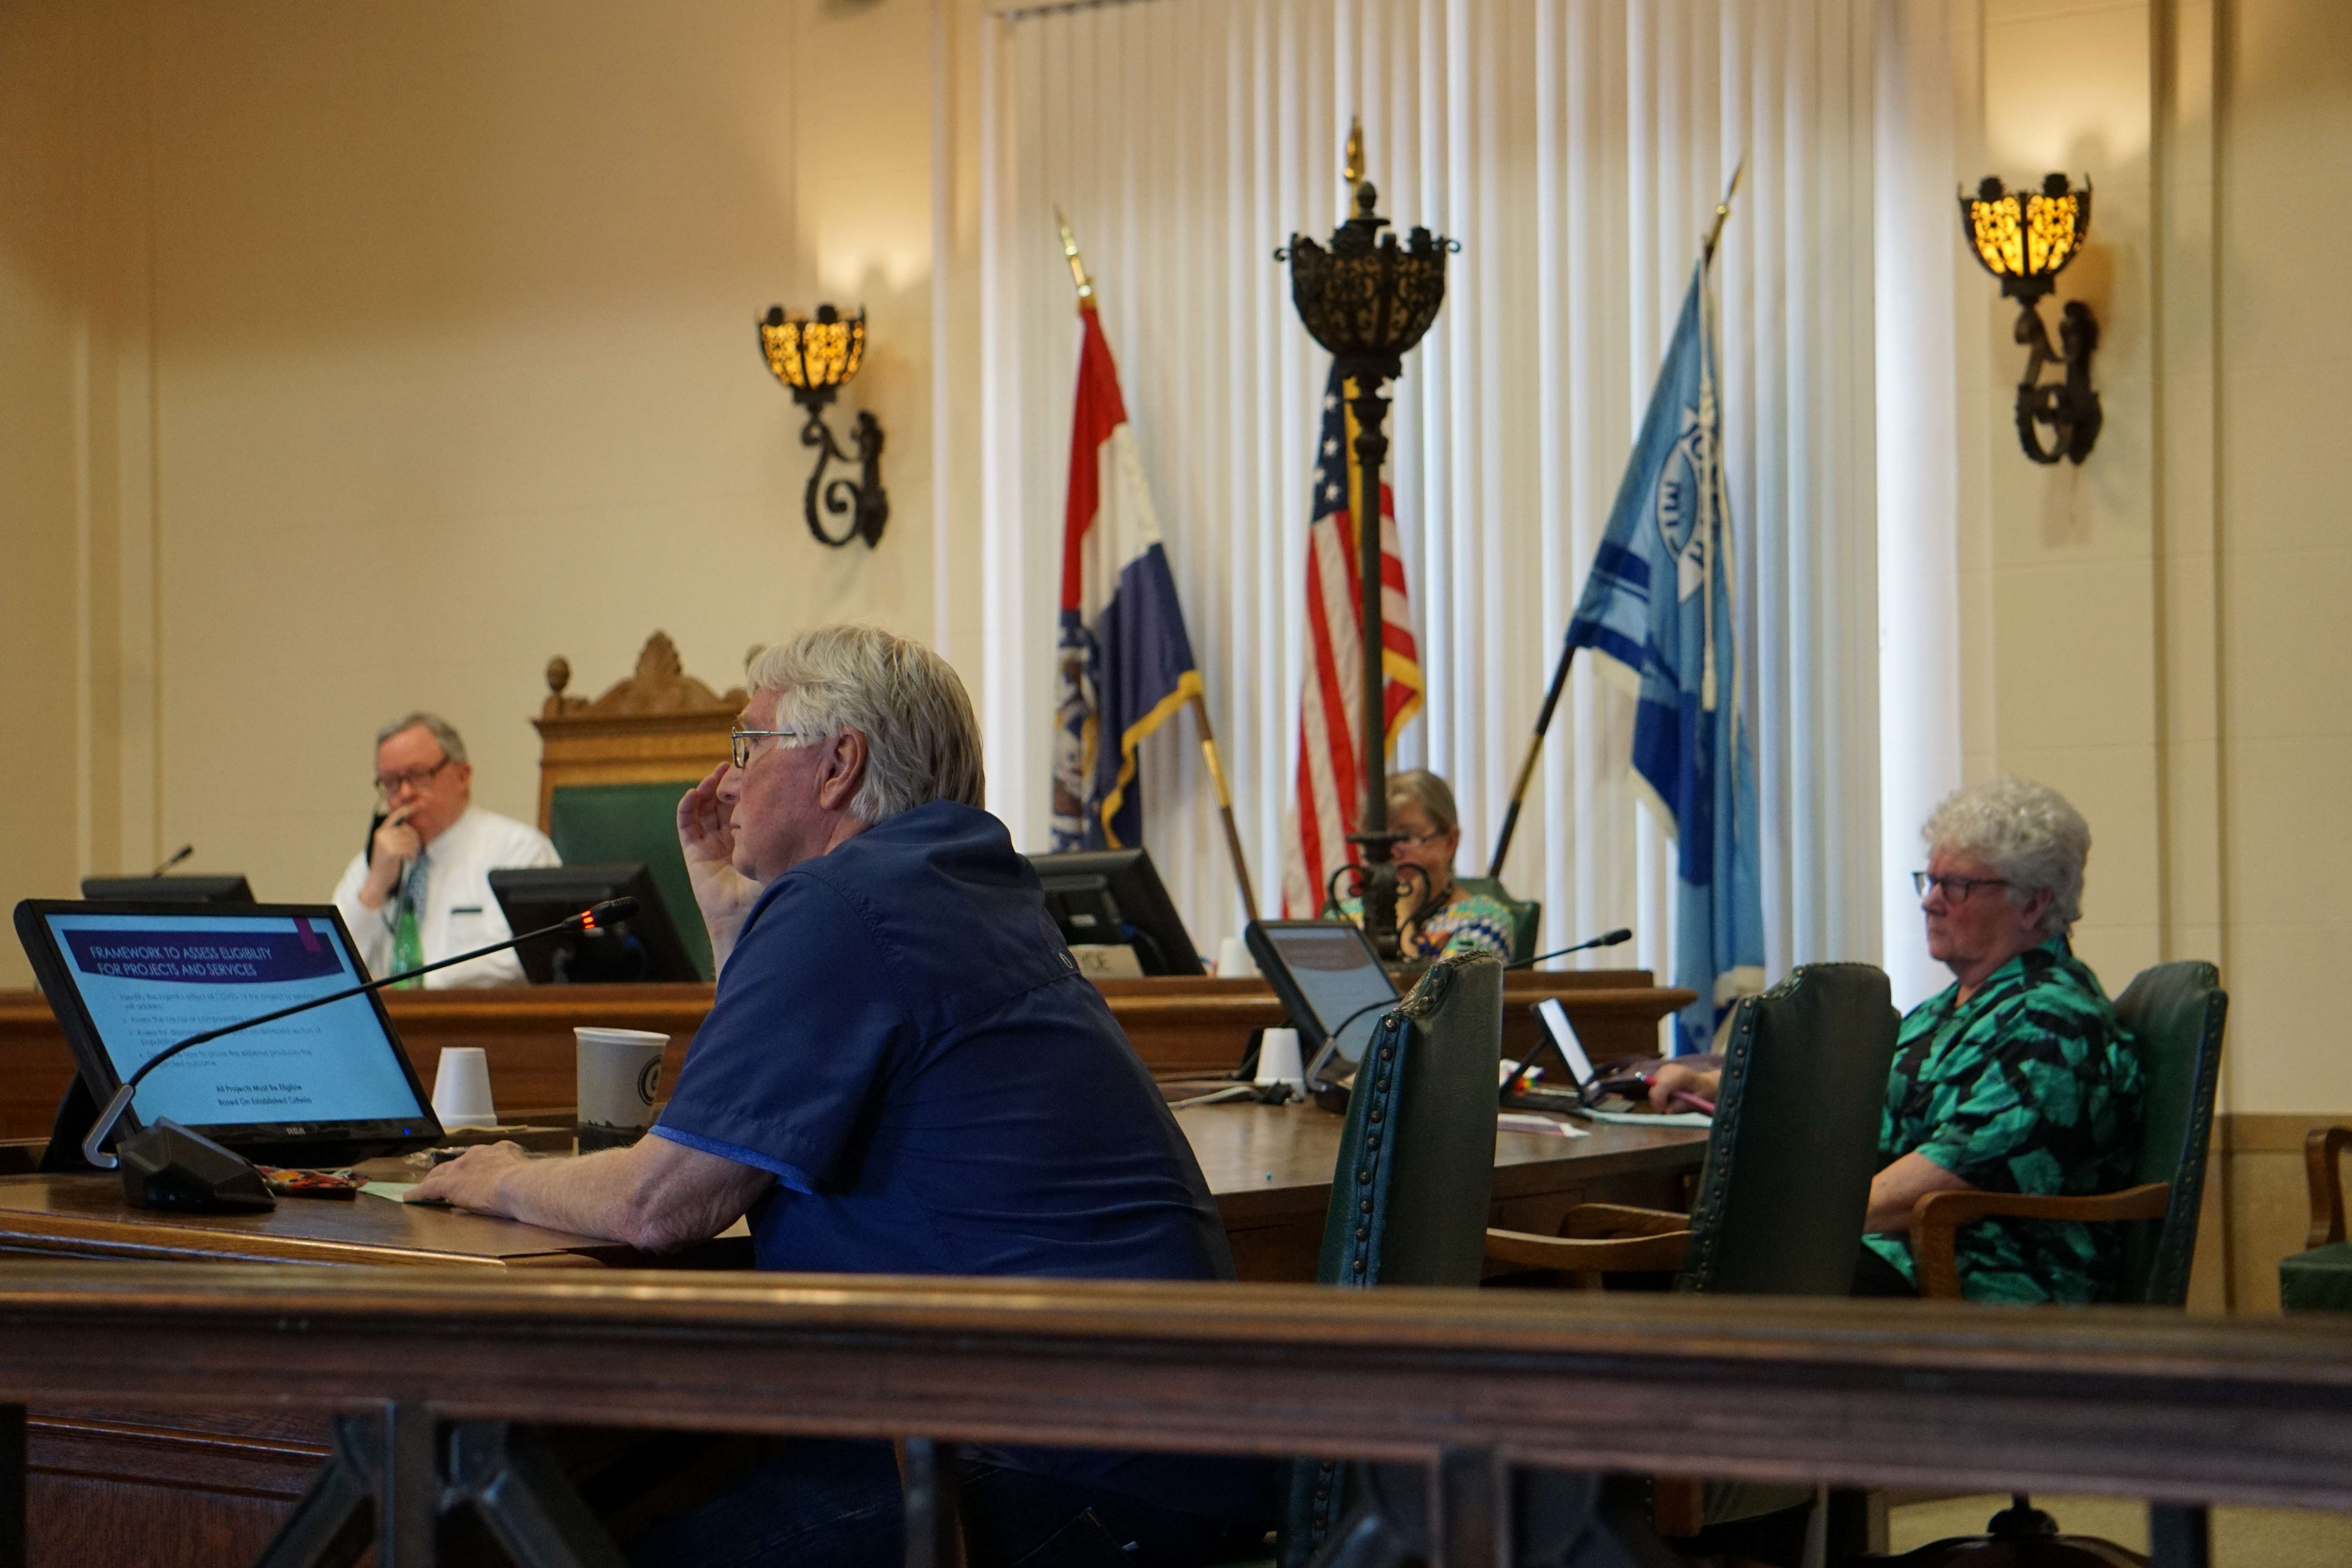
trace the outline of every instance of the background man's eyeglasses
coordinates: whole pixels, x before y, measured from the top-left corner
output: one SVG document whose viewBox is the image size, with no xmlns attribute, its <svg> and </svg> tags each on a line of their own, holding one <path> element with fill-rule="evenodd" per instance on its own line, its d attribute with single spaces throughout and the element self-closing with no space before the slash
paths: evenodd
<svg viewBox="0 0 2352 1568">
<path fill-rule="evenodd" d="M 375 791 L 379 797 L 387 799 L 405 786 L 420 791 L 437 774 L 451 764 L 454 759 L 446 756 L 432 766 L 413 769 L 395 774 L 377 776 L 373 781 Z"/>
<path fill-rule="evenodd" d="M 2006 887 L 2011 885 L 2008 880 L 2001 879 L 1934 875 L 1923 870 L 1911 873 L 1918 896 L 1924 899 L 1932 888 L 1940 888 L 1950 904 L 1964 903 L 1979 887 Z"/>
</svg>

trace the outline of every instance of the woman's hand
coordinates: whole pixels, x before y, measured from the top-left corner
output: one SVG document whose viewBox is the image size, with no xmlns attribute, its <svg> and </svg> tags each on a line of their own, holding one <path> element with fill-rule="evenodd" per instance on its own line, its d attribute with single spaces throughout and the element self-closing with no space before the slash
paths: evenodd
<svg viewBox="0 0 2352 1568">
<path fill-rule="evenodd" d="M 1662 1066 L 1652 1079 L 1649 1095 L 1650 1108 L 1662 1113 L 1672 1112 L 1685 1108 L 1677 1103 L 1678 1097 L 1689 1097 L 1713 1102 L 1717 1099 L 1721 1072 L 1698 1069 L 1670 1062 Z"/>
<path fill-rule="evenodd" d="M 732 763 L 722 763 L 679 800 L 677 817 L 681 853 L 711 944 L 715 966 L 722 966 L 762 885 L 737 870 L 732 860 L 736 847 L 731 806 L 719 796 L 719 787 Z"/>
</svg>

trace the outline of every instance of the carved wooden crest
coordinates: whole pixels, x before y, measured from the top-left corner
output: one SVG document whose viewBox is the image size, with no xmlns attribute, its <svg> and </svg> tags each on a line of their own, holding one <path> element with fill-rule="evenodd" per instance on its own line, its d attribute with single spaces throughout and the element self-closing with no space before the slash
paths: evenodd
<svg viewBox="0 0 2352 1568">
<path fill-rule="evenodd" d="M 656 630 L 643 647 L 634 674 L 614 685 L 593 700 L 565 695 L 572 673 L 568 659 L 560 655 L 550 659 L 545 675 L 551 694 L 542 707 L 542 719 L 611 718 L 721 712 L 731 716 L 744 705 L 748 695 L 740 686 L 720 695 L 701 681 L 686 674 L 675 645 L 666 633 Z"/>
</svg>

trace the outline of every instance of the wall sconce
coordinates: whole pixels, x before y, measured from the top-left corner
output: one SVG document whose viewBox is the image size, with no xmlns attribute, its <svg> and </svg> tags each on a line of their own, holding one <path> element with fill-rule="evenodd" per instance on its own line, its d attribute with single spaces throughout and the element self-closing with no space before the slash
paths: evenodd
<svg viewBox="0 0 2352 1568">
<path fill-rule="evenodd" d="M 877 543 L 888 518 L 888 501 L 878 477 L 883 434 L 873 414 L 861 410 L 853 426 L 853 451 L 844 451 L 824 420 L 824 410 L 861 366 L 866 331 L 865 310 L 845 319 L 831 304 L 823 304 L 813 319 L 789 316 L 782 306 L 772 306 L 758 322 L 763 355 L 770 370 L 808 414 L 801 437 L 803 445 L 817 448 L 818 456 L 804 494 L 804 514 L 810 531 L 822 543 L 838 548 L 861 536 L 870 547 Z M 849 526 L 837 536 L 828 533 L 819 519 L 820 498 L 826 516 L 850 519 Z M 826 482 L 826 468 L 831 462 L 859 465 L 858 479 L 837 475 Z"/>
<path fill-rule="evenodd" d="M 2103 418 L 2099 399 L 2090 384 L 2090 364 L 2098 342 L 2098 326 L 2088 305 L 2076 300 L 2064 305 L 2059 334 L 2063 352 L 2053 352 L 2038 310 L 2038 300 L 2052 291 L 2056 277 L 2079 253 L 2090 223 L 2092 194 L 2087 177 L 2082 190 L 2073 190 L 2065 174 L 2047 174 L 2039 194 L 2008 193 L 1997 177 L 1986 176 L 1973 199 L 1964 194 L 1959 198 L 1964 232 L 1979 262 L 2002 281 L 2002 293 L 2021 303 L 2014 341 L 2031 346 L 2031 356 L 2014 405 L 2017 429 L 2026 454 L 2038 463 L 2053 464 L 2064 457 L 2080 465 L 2095 444 Z M 2040 375 L 2049 363 L 2065 366 L 2065 381 L 2042 385 Z M 2044 447 L 2036 425 L 2050 426 L 2054 445 Z"/>
</svg>

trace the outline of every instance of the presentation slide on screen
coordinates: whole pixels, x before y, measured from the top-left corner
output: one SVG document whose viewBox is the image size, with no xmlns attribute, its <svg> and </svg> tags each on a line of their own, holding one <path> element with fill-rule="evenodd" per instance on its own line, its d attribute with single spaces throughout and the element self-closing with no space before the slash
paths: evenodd
<svg viewBox="0 0 2352 1568">
<path fill-rule="evenodd" d="M 1339 1034 L 1339 1054 L 1350 1064 L 1359 1061 L 1385 1008 L 1377 1005 L 1394 1000 L 1396 991 L 1353 928 L 1334 924 L 1324 930 L 1292 926 L 1268 933 L 1298 987 L 1327 1030 L 1349 1019 Z"/>
<path fill-rule="evenodd" d="M 362 979 L 331 920 L 210 913 L 113 915 L 54 913 L 47 918 L 110 1061 L 125 1080 L 161 1050 L 187 1036 L 349 987 Z M 189 1126 L 373 1121 L 419 1116 L 421 1110 L 369 998 L 356 997 L 192 1047 L 156 1069 L 140 1087 L 134 1107 L 142 1122 L 165 1115 Z"/>
</svg>

